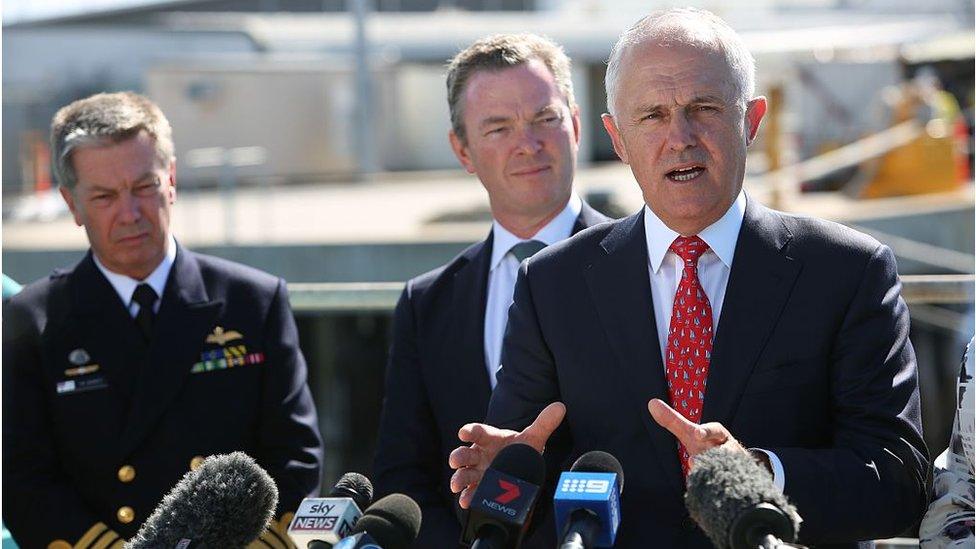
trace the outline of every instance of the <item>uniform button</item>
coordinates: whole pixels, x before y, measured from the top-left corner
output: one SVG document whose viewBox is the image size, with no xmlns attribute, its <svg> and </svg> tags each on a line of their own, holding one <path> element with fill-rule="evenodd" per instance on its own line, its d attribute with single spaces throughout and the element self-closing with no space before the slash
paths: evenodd
<svg viewBox="0 0 976 549">
<path fill-rule="evenodd" d="M 201 466 L 204 460 L 204 456 L 194 456 L 190 461 L 190 470 L 195 470 Z"/>
<path fill-rule="evenodd" d="M 128 483 L 133 481 L 136 475 L 136 471 L 134 467 L 130 465 L 125 465 L 120 467 L 117 473 L 118 479 L 123 483 Z"/>
<path fill-rule="evenodd" d="M 63 540 L 55 540 L 47 545 L 47 549 L 72 549 L 72 545 L 68 542 Z"/>
<path fill-rule="evenodd" d="M 123 506 L 118 509 L 117 514 L 117 518 L 120 523 L 125 524 L 131 523 L 135 519 L 134 511 L 131 507 L 127 506 Z"/>
<path fill-rule="evenodd" d="M 688 531 L 692 531 L 698 528 L 697 524 L 691 517 L 687 516 L 682 519 L 682 527 Z"/>
</svg>

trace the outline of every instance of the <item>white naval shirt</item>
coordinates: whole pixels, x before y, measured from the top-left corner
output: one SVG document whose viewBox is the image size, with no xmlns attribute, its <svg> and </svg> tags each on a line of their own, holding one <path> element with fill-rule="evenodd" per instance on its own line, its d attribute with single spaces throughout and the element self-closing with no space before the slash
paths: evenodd
<svg viewBox="0 0 976 549">
<path fill-rule="evenodd" d="M 108 280 L 126 306 L 133 318 L 137 315 L 140 307 L 132 298 L 136 287 L 142 283 L 147 283 L 156 293 L 157 299 L 153 307 L 154 313 L 158 312 L 169 273 L 174 263 L 177 252 L 175 238 L 170 234 L 168 241 L 166 254 L 160 264 L 143 280 L 137 280 L 125 275 L 119 274 L 111 271 L 101 263 L 96 254 L 92 253 L 95 263 L 98 268 Z"/>
</svg>

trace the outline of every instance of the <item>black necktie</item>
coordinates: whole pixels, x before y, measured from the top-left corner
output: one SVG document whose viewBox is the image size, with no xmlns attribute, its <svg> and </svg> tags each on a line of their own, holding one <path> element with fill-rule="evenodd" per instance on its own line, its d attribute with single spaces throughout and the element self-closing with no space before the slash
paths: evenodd
<svg viewBox="0 0 976 549">
<path fill-rule="evenodd" d="M 134 302 L 139 304 L 139 309 L 135 318 L 136 323 L 142 332 L 147 342 L 151 339 L 152 329 L 155 316 L 154 309 L 154 305 L 158 297 L 155 291 L 147 283 L 142 283 L 137 286 L 132 299 Z"/>
<path fill-rule="evenodd" d="M 545 243 L 535 240 L 528 241 L 522 242 L 513 246 L 510 251 L 515 256 L 519 263 L 530 257 L 547 246 Z"/>
</svg>

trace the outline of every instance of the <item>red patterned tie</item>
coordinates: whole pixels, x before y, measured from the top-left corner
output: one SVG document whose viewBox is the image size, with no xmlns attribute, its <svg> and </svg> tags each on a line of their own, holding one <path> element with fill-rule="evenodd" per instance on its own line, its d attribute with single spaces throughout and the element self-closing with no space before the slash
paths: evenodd
<svg viewBox="0 0 976 549">
<path fill-rule="evenodd" d="M 713 326 L 711 305 L 701 286 L 697 271 L 699 257 L 708 249 L 708 245 L 697 236 L 687 237 L 678 236 L 669 249 L 683 260 L 684 268 L 675 294 L 666 350 L 666 371 L 670 401 L 673 408 L 692 422 L 700 423 L 702 407 L 713 341 Z M 689 454 L 684 446 L 680 444 L 679 455 L 683 474 L 687 476 L 689 465 Z"/>
</svg>

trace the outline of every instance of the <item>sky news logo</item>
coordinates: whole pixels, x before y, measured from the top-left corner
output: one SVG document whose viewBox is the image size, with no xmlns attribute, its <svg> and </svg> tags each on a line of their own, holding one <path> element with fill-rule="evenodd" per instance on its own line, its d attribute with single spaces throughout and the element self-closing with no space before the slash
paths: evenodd
<svg viewBox="0 0 976 549">
<path fill-rule="evenodd" d="M 603 494 L 609 492 L 612 484 L 608 480 L 594 479 L 564 478 L 560 486 L 560 492 L 569 493 Z"/>
</svg>

